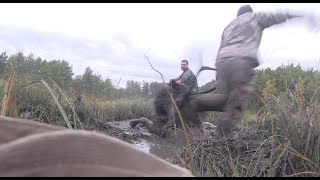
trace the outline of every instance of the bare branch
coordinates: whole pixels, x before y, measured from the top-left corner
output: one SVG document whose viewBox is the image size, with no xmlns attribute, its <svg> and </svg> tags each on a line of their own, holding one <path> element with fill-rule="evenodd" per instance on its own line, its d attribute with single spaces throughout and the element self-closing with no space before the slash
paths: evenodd
<svg viewBox="0 0 320 180">
<path fill-rule="evenodd" d="M 155 69 L 152 65 L 149 59 L 145 54 L 144 56 L 147 60 L 153 70 L 160 74 L 161 78 L 163 82 L 164 84 L 165 82 L 165 81 L 162 73 Z"/>
<path fill-rule="evenodd" d="M 116 88 L 118 88 L 120 83 L 122 79 L 121 76 L 116 86 Z"/>
</svg>

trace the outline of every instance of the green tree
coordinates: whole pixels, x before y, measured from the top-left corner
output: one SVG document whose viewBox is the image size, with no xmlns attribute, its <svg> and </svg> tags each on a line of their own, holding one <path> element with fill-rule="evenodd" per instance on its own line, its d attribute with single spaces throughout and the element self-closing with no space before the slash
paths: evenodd
<svg viewBox="0 0 320 180">
<path fill-rule="evenodd" d="M 156 95 L 159 91 L 161 89 L 166 86 L 162 83 L 155 82 L 151 82 L 149 86 L 149 90 L 151 94 L 151 97 L 155 97 Z"/>
<path fill-rule="evenodd" d="M 107 80 L 106 78 L 102 84 L 102 93 L 103 95 L 108 97 L 111 98 L 113 98 L 111 97 L 116 94 L 112 93 L 114 92 L 114 88 L 112 84 L 112 80 L 109 78 L 107 78 Z"/>
<path fill-rule="evenodd" d="M 6 52 L 2 52 L 0 56 L 0 76 L 2 75 L 6 72 L 8 64 L 8 56 Z"/>
<path fill-rule="evenodd" d="M 126 89 L 126 93 L 129 97 L 140 96 L 142 92 L 141 89 L 141 83 L 137 82 L 138 81 L 129 80 L 128 82 L 127 80 Z"/>
<path fill-rule="evenodd" d="M 41 59 L 36 59 L 38 60 L 32 60 L 32 61 L 34 65 L 33 67 L 37 67 L 39 63 L 40 65 L 41 63 L 40 74 L 46 77 L 49 77 L 57 83 L 58 85 L 59 86 L 64 89 L 68 89 L 71 86 L 72 82 L 72 75 L 73 77 L 72 67 L 67 61 L 63 60 L 59 60 L 45 61 L 45 60 L 41 62 Z"/>
<path fill-rule="evenodd" d="M 86 91 L 84 91 L 84 87 L 82 77 L 82 75 L 78 75 L 76 76 L 75 76 L 74 80 L 73 78 L 72 87 L 73 89 L 76 94 L 82 94 Z"/>
<path fill-rule="evenodd" d="M 82 80 L 84 93 L 92 94 L 92 93 L 93 89 L 92 91 L 94 85 L 93 72 L 91 68 L 89 67 L 88 66 L 85 70 L 84 74 L 82 76 Z"/>
<path fill-rule="evenodd" d="M 149 97 L 149 83 L 147 82 L 143 82 L 142 85 L 142 96 L 145 97 Z"/>
</svg>

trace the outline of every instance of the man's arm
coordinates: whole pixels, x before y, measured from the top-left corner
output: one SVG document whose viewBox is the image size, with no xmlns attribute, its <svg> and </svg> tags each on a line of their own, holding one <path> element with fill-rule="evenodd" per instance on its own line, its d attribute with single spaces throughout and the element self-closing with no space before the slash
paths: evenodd
<svg viewBox="0 0 320 180">
<path fill-rule="evenodd" d="M 257 19 L 258 23 L 263 29 L 268 28 L 274 25 L 283 23 L 290 19 L 298 17 L 302 17 L 302 15 L 287 13 L 280 13 L 282 12 L 274 13 L 270 13 L 259 12 L 255 13 L 255 18 Z"/>
<path fill-rule="evenodd" d="M 181 75 L 179 80 L 183 83 L 186 83 L 184 82 L 188 81 L 188 79 L 192 76 L 192 72 L 191 74 L 190 70 L 186 70 L 188 71 L 186 72 Z"/>
</svg>

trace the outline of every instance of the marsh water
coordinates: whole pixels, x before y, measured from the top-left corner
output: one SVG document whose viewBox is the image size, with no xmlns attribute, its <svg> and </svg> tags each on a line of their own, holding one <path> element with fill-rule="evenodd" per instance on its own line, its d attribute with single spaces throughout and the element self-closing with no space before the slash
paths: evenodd
<svg viewBox="0 0 320 180">
<path fill-rule="evenodd" d="M 135 137 L 132 144 L 140 149 L 145 152 L 153 154 L 161 158 L 171 162 L 176 155 L 185 147 L 186 143 L 185 139 L 186 139 L 185 135 L 181 133 L 177 133 L 176 138 L 161 138 L 151 133 L 141 124 L 138 124 L 134 129 L 130 126 L 128 121 L 122 121 L 118 122 L 107 122 L 110 126 L 117 129 L 121 129 L 127 136 Z M 200 131 L 196 129 L 192 130 L 194 134 L 193 138 L 200 139 L 213 133 L 215 126 L 208 122 L 204 122 L 205 133 L 199 133 Z"/>
</svg>

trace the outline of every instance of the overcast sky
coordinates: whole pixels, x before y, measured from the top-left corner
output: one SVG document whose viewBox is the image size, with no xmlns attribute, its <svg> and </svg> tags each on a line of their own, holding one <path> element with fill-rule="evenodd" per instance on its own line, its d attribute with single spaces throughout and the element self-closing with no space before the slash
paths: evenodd
<svg viewBox="0 0 320 180">
<path fill-rule="evenodd" d="M 49 60 L 58 59 L 68 61 L 73 67 L 73 72 L 77 75 L 82 74 L 87 66 L 91 67 L 95 73 L 111 78 L 114 84 L 121 78 L 120 86 L 125 86 L 127 80 L 145 81 L 150 82 L 154 81 L 161 82 L 160 76 L 152 70 L 144 56 L 148 56 L 153 66 L 164 74 L 166 81 L 181 74 L 180 62 L 183 58 L 189 60 L 189 66 L 195 73 L 200 66 L 200 58 L 203 65 L 214 66 L 215 59 L 223 29 L 235 18 L 238 8 L 244 3 L 211 3 L 207 4 L 203 3 L 196 4 L 152 3 L 148 4 L 138 3 L 127 4 L 121 3 L 117 4 L 107 3 L 102 4 L 94 3 L 90 4 L 58 3 L 31 4 L 15 3 L 10 4 L 0 3 L 0 52 L 6 51 L 11 54 L 22 50 L 25 55 L 32 53 L 37 57 Z M 270 67 L 274 68 L 283 64 L 292 63 L 299 63 L 305 68 L 317 67 L 320 57 L 320 33 L 314 33 L 306 24 L 296 19 L 285 24 L 274 26 L 264 31 L 259 53 L 261 64 L 260 68 Z M 320 10 L 320 4 L 303 3 L 279 3 L 275 4 L 251 3 L 251 7 L 256 11 L 297 10 L 318 14 Z M 198 81 L 200 86 L 216 77 L 214 72 L 207 71 L 200 74 Z"/>
</svg>

